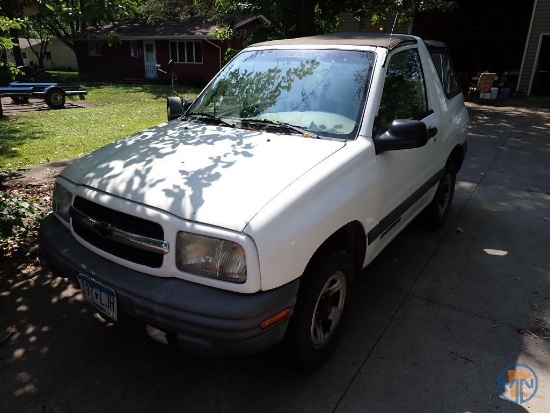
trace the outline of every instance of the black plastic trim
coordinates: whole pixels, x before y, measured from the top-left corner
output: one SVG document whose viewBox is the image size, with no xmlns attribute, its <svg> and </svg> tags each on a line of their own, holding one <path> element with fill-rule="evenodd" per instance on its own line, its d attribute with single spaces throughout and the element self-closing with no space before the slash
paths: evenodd
<svg viewBox="0 0 550 413">
<path fill-rule="evenodd" d="M 410 208 L 435 185 L 440 181 L 444 173 L 445 169 L 443 168 L 434 175 L 408 198 L 396 208 L 383 218 L 380 221 L 375 227 L 368 232 L 368 245 L 372 244 L 377 239 L 387 235 L 390 230 L 398 224 L 403 214 Z"/>
</svg>

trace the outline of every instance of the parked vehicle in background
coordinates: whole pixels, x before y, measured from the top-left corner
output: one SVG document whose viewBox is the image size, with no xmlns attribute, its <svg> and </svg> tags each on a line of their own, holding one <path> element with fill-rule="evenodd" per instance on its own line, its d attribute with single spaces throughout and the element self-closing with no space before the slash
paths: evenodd
<svg viewBox="0 0 550 413">
<path fill-rule="evenodd" d="M 143 321 L 152 337 L 195 353 L 219 356 L 257 352 L 284 340 L 292 360 L 307 370 L 321 364 L 334 351 L 355 278 L 411 220 L 422 213 L 430 227 L 442 226 L 449 213 L 457 173 L 465 157 L 468 114 L 453 71 L 449 50 L 440 42 L 426 42 L 410 35 L 335 34 L 260 43 L 244 49 L 222 70 L 184 111 L 182 100 L 175 107 L 183 116 L 92 152 L 62 171 L 54 188 L 53 214 L 44 220 L 39 233 L 42 250 L 53 271 L 79 286 L 85 298 L 107 317 L 115 321 L 124 313 Z"/>
</svg>

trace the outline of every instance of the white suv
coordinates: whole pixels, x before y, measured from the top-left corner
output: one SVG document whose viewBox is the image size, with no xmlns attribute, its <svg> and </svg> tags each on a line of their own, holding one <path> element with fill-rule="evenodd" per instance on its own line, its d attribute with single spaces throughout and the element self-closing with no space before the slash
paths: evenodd
<svg viewBox="0 0 550 413">
<path fill-rule="evenodd" d="M 353 279 L 421 211 L 431 227 L 439 227 L 447 217 L 454 190 L 456 172 L 460 169 L 466 152 L 468 114 L 453 71 L 450 53 L 444 44 L 402 35 L 339 34 L 266 42 L 246 48 L 231 60 L 177 119 L 118 141 L 83 157 L 63 171 L 55 182 L 53 213 L 41 224 L 40 243 L 53 271 L 70 279 L 99 311 L 114 321 L 127 314 L 144 322 L 151 336 L 192 352 L 219 356 L 257 352 L 284 340 L 289 345 L 289 354 L 303 368 L 312 368 L 323 362 L 334 349 Z M 183 103 L 169 99 L 169 112 L 183 111 Z"/>
</svg>

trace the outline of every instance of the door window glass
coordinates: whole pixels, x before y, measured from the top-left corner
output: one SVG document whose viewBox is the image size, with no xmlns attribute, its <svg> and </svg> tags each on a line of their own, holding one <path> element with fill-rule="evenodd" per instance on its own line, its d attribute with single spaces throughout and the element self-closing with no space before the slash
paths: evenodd
<svg viewBox="0 0 550 413">
<path fill-rule="evenodd" d="M 395 54 L 391 57 L 389 63 L 375 129 L 379 133 L 387 128 L 392 121 L 398 119 L 422 119 L 428 110 L 425 82 L 423 71 L 417 49 L 408 49 Z"/>
</svg>

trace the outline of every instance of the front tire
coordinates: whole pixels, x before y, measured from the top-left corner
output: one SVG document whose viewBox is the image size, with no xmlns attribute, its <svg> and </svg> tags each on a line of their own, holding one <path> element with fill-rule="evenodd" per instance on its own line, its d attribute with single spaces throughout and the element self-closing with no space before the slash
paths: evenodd
<svg viewBox="0 0 550 413">
<path fill-rule="evenodd" d="M 354 269 L 351 257 L 348 253 L 342 251 L 316 260 L 304 275 L 293 316 L 290 321 L 285 339 L 288 352 L 296 366 L 306 371 L 316 368 L 326 361 L 334 350 L 340 334 L 342 321 L 349 296 L 349 287 L 353 279 Z"/>
<path fill-rule="evenodd" d="M 432 229 L 439 229 L 445 222 L 449 214 L 454 194 L 456 179 L 456 170 L 453 162 L 448 162 L 445 168 L 445 171 L 439 183 L 435 196 L 424 212 L 428 227 Z"/>
</svg>

